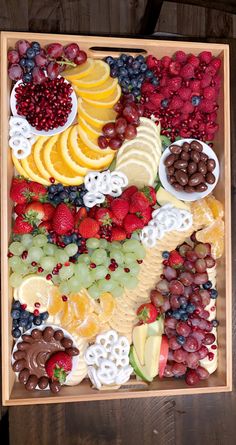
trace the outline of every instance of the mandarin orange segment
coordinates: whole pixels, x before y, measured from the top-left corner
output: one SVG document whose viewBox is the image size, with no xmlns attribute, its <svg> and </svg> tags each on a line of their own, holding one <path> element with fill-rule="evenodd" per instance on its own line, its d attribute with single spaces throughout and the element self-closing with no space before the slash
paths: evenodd
<svg viewBox="0 0 236 445">
<path fill-rule="evenodd" d="M 76 330 L 76 334 L 82 337 L 90 339 L 98 334 L 100 330 L 100 322 L 98 316 L 94 314 L 90 314 L 85 320 L 82 324 L 80 324 Z"/>
<path fill-rule="evenodd" d="M 191 210 L 193 214 L 193 221 L 194 225 L 205 227 L 203 226 L 207 226 L 213 222 L 214 220 L 213 214 L 211 209 L 207 203 L 205 199 L 201 199 L 191 203 Z"/>
<path fill-rule="evenodd" d="M 70 298 L 70 303 L 72 306 L 74 314 L 74 318 L 79 322 L 82 323 L 89 313 L 90 311 L 90 303 L 89 298 L 86 294 L 81 292 L 82 293 L 78 293 L 70 294 L 69 300 Z"/>
<path fill-rule="evenodd" d="M 48 311 L 50 315 L 54 316 L 64 310 L 65 306 L 65 302 L 63 302 L 63 301 L 60 294 L 56 288 L 51 294 L 49 301 Z"/>
<path fill-rule="evenodd" d="M 108 321 L 111 317 L 115 309 L 116 304 L 114 298 L 111 293 L 107 292 L 105 293 L 103 293 L 100 297 L 100 305 L 101 311 L 99 315 L 99 320 L 103 323 Z"/>
<path fill-rule="evenodd" d="M 222 255 L 224 246 L 224 222 L 220 219 L 217 220 L 207 227 L 201 230 L 196 233 L 196 239 L 201 242 L 206 243 L 211 243 L 212 247 L 212 254 L 214 258 L 218 258 Z"/>
<path fill-rule="evenodd" d="M 73 321 L 74 317 L 74 313 L 72 305 L 69 303 L 67 303 L 61 317 L 61 322 L 62 326 L 66 327 L 70 325 Z"/>
<path fill-rule="evenodd" d="M 223 204 L 212 195 L 210 195 L 205 198 L 205 199 L 213 214 L 213 217 L 216 219 L 223 218 L 224 215 Z"/>
<path fill-rule="evenodd" d="M 219 238 L 211 247 L 211 254 L 215 260 L 219 258 L 223 255 L 224 249 L 224 240 L 223 238 Z"/>
</svg>

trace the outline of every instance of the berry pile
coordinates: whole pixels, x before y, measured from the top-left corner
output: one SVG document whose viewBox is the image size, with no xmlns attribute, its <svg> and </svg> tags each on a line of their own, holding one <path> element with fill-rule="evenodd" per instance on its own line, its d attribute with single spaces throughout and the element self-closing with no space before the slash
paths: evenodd
<svg viewBox="0 0 236 445">
<path fill-rule="evenodd" d="M 98 144 L 101 149 L 105 149 L 109 146 L 111 149 L 116 150 L 120 148 L 124 140 L 127 139 L 129 140 L 135 138 L 137 134 L 137 126 L 139 126 L 140 122 L 139 118 L 143 115 L 144 111 L 143 105 L 136 103 L 134 95 L 131 92 L 130 94 L 122 95 L 120 99 L 113 108 L 117 113 L 116 121 L 105 124 L 102 129 L 102 135 L 98 137 Z"/>
<path fill-rule="evenodd" d="M 145 107 L 145 116 L 148 117 L 153 114 L 157 120 L 161 121 L 162 135 L 170 137 L 172 143 L 179 136 L 182 138 L 195 138 L 204 141 L 212 141 L 218 129 L 218 124 L 216 123 L 218 106 L 217 101 L 221 82 L 219 72 L 221 64 L 221 60 L 212 56 L 210 52 L 204 51 L 197 56 L 190 54 L 188 55 L 182 51 L 177 51 L 173 57 L 164 56 L 160 61 L 153 56 L 148 56 L 146 62 L 148 67 L 160 80 L 160 84 L 156 87 L 151 83 L 146 81 L 141 87 L 142 97 L 141 101 Z"/>
<path fill-rule="evenodd" d="M 140 55 L 136 57 L 129 55 L 125 54 L 121 54 L 118 58 L 114 58 L 109 56 L 104 59 L 106 63 L 108 63 L 110 67 L 110 76 L 114 78 L 117 77 L 120 85 L 124 94 L 131 92 L 138 101 L 141 96 L 141 87 L 144 81 L 148 79 L 156 87 L 159 83 L 159 82 L 152 70 L 148 69 L 144 56 Z"/>
<path fill-rule="evenodd" d="M 52 204 L 57 205 L 61 203 L 61 202 L 74 204 L 77 207 L 82 207 L 83 205 L 83 197 L 86 193 L 87 191 L 85 189 L 84 185 L 76 186 L 64 186 L 60 183 L 56 184 L 53 184 L 48 187 L 48 199 Z"/>
<path fill-rule="evenodd" d="M 48 319 L 49 315 L 48 311 L 40 313 L 36 307 L 34 312 L 28 312 L 24 304 L 22 306 L 19 300 L 15 300 L 12 304 L 11 316 L 12 318 L 12 335 L 14 338 L 18 338 L 26 331 L 34 326 L 39 326 Z"/>
<path fill-rule="evenodd" d="M 22 79 L 24 83 L 32 82 L 38 84 L 46 80 L 46 76 L 53 80 L 57 77 L 67 64 L 68 65 L 73 67 L 85 63 L 87 59 L 87 56 L 85 52 L 80 50 L 79 46 L 75 43 L 72 43 L 64 47 L 59 43 L 53 43 L 47 46 L 45 49 L 41 48 L 39 42 L 34 42 L 30 43 L 26 40 L 20 40 L 16 42 L 15 49 L 8 50 L 8 60 L 9 64 L 8 73 L 10 80 L 17 81 Z"/>
<path fill-rule="evenodd" d="M 212 284 L 208 279 L 207 268 L 211 268 L 215 266 L 215 261 L 211 256 L 211 249 L 209 244 L 195 243 L 193 248 L 189 245 L 185 243 L 176 250 L 171 252 L 163 252 L 164 264 L 163 274 L 160 281 L 156 284 L 156 289 L 151 291 L 151 302 L 165 314 L 165 326 L 164 331 L 168 338 L 169 346 L 169 352 L 168 361 L 165 369 L 164 376 L 169 377 L 179 377 L 185 375 L 186 382 L 190 385 L 198 384 L 199 380 L 206 379 L 209 375 L 208 371 L 200 366 L 200 360 L 208 356 L 209 360 L 214 359 L 214 353 L 209 350 L 207 346 L 213 345 L 212 350 L 216 349 L 215 340 L 215 335 L 210 331 L 219 324 L 217 320 L 209 321 L 209 311 L 207 307 L 210 303 L 211 299 L 215 300 L 218 296 L 216 289 L 212 289 Z"/>
</svg>

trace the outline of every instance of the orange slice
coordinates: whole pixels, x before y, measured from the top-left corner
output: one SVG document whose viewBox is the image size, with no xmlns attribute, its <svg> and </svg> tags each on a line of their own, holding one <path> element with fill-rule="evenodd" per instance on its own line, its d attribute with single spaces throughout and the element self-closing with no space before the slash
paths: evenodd
<svg viewBox="0 0 236 445">
<path fill-rule="evenodd" d="M 78 96 L 82 97 L 84 99 L 96 100 L 100 100 L 104 99 L 108 97 L 116 90 L 118 84 L 118 80 L 119 79 L 115 78 L 108 77 L 108 79 L 100 85 L 95 87 L 85 88 L 81 88 L 77 87 L 75 81 L 74 84 L 74 88 Z"/>
<path fill-rule="evenodd" d="M 191 210 L 193 214 L 193 223 L 198 226 L 203 226 L 201 227 L 207 226 L 213 222 L 214 220 L 213 214 L 211 209 L 208 205 L 205 199 L 201 199 L 191 203 Z"/>
<path fill-rule="evenodd" d="M 89 103 L 95 107 L 99 108 L 111 108 L 117 103 L 120 98 L 121 94 L 121 89 L 119 85 L 117 85 L 115 90 L 108 96 L 104 98 L 98 100 L 85 98 L 83 99 L 88 103 Z"/>
<path fill-rule="evenodd" d="M 50 185 L 50 181 L 45 179 L 41 174 L 34 159 L 34 158 L 32 151 L 28 157 L 21 160 L 22 164 L 22 165 L 24 169 L 32 180 L 42 184 L 45 185 Z"/>
<path fill-rule="evenodd" d="M 103 323 L 109 321 L 115 309 L 116 305 L 115 300 L 111 293 L 107 292 L 105 293 L 103 293 L 100 297 L 100 305 L 101 311 L 99 315 L 99 320 Z"/>
<path fill-rule="evenodd" d="M 76 293 L 70 294 L 69 299 L 70 302 L 73 308 L 74 313 L 74 317 L 76 321 L 82 323 L 88 315 L 90 311 L 90 301 L 88 296 L 84 293 L 80 292 L 81 293 Z"/>
<path fill-rule="evenodd" d="M 14 165 L 16 169 L 19 174 L 27 179 L 30 179 L 29 175 L 27 173 L 23 168 L 20 160 L 15 157 L 13 153 L 13 150 L 12 152 L 12 160 Z"/>
<path fill-rule="evenodd" d="M 42 136 L 37 139 L 37 140 L 32 148 L 32 151 L 35 163 L 42 177 L 47 180 L 49 179 L 51 175 L 49 171 L 47 170 L 43 157 L 43 151 L 45 142 L 49 140 L 51 138 L 48 136 Z"/>
<path fill-rule="evenodd" d="M 100 129 L 107 123 L 113 121 L 115 121 L 116 116 L 116 112 L 111 108 L 106 109 L 101 109 L 98 111 L 95 107 L 79 98 L 78 101 L 78 115 L 80 118 L 80 115 L 91 125 L 99 129 Z"/>
<path fill-rule="evenodd" d="M 67 304 L 67 303 L 62 301 L 61 295 L 56 288 L 55 290 L 51 295 L 49 301 L 48 311 L 50 315 L 54 316 L 63 311 L 64 311 Z"/>
<path fill-rule="evenodd" d="M 82 324 L 78 326 L 78 327 L 76 330 L 77 335 L 78 335 L 85 338 L 91 338 L 97 335 L 100 329 L 100 324 L 98 316 L 94 314 L 90 314 Z"/>
<path fill-rule="evenodd" d="M 60 151 L 63 158 L 67 166 L 77 174 L 83 176 L 87 175 L 88 169 L 80 165 L 74 157 L 68 145 L 68 137 L 72 127 L 69 127 L 67 130 L 62 133 L 61 134 L 59 140 Z"/>
<path fill-rule="evenodd" d="M 96 136 L 95 138 L 88 135 L 86 131 L 78 124 L 78 134 L 82 141 L 88 148 L 97 153 L 101 156 L 105 156 L 106 154 L 110 154 L 114 155 L 114 150 L 107 148 L 102 150 L 98 145 Z"/>
<path fill-rule="evenodd" d="M 62 326 L 66 327 L 71 325 L 73 321 L 74 317 L 74 313 L 72 305 L 67 302 L 67 304 L 66 304 L 63 312 L 61 318 L 61 322 Z"/>
<path fill-rule="evenodd" d="M 101 60 L 95 60 L 93 66 L 92 70 L 84 77 L 82 79 L 78 79 L 78 80 L 73 79 L 73 82 L 77 87 L 82 88 L 88 88 L 95 87 L 102 84 L 103 83 L 107 80 L 110 74 L 110 68 L 108 64 Z"/>
<path fill-rule="evenodd" d="M 79 126 L 85 131 L 88 135 L 89 136 L 93 138 L 97 138 L 101 135 L 101 131 L 100 131 L 95 127 L 91 125 L 81 116 L 79 116 L 78 121 Z"/>
<path fill-rule="evenodd" d="M 87 76 L 93 69 L 94 65 L 94 59 L 90 58 L 88 58 L 86 62 L 83 64 L 70 69 L 65 70 L 60 74 L 64 77 L 69 81 L 72 81 L 82 79 L 82 78 Z"/>
<path fill-rule="evenodd" d="M 213 214 L 214 219 L 223 218 L 224 214 L 223 204 L 212 195 L 208 195 L 205 199 Z"/>
</svg>

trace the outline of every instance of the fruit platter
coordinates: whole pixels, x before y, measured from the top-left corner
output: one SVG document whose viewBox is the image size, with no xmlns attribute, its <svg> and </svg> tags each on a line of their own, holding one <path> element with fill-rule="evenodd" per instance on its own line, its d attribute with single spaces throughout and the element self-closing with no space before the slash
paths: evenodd
<svg viewBox="0 0 236 445">
<path fill-rule="evenodd" d="M 228 45 L 145 40 L 11 33 L 2 33 L 1 102 L 2 137 L 1 151 L 2 213 L 2 332 L 3 402 L 8 405 L 48 403 L 231 391 L 231 289 L 230 178 Z"/>
</svg>

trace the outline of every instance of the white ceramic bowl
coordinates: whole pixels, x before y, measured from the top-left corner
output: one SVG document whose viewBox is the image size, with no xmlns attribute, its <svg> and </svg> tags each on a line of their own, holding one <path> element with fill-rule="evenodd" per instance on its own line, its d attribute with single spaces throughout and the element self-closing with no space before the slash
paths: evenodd
<svg viewBox="0 0 236 445">
<path fill-rule="evenodd" d="M 77 347 L 77 345 L 74 339 L 70 333 L 60 326 L 59 326 L 53 324 L 45 323 L 39 326 L 34 326 L 30 329 L 24 332 L 22 335 L 30 335 L 33 329 L 43 330 L 47 327 L 51 327 L 55 330 L 62 330 L 65 336 L 73 341 L 73 347 Z M 76 356 L 72 356 L 72 368 L 71 372 L 73 372 L 78 367 L 78 363 L 80 356 L 80 354 Z M 22 341 L 22 336 L 17 339 L 17 340 L 13 348 L 11 358 L 11 364 L 13 365 L 15 361 L 13 357 L 13 353 L 18 350 L 17 349 L 17 344 Z M 69 373 L 64 384 L 65 386 L 66 384 L 67 378 L 69 378 L 70 374 L 71 373 Z M 18 380 L 18 378 L 19 372 L 15 372 Z M 41 390 L 37 385 L 35 389 L 37 390 Z M 49 384 L 45 389 L 45 390 L 49 389 Z"/>
<path fill-rule="evenodd" d="M 75 92 L 73 91 L 71 95 L 72 101 L 72 108 L 65 125 L 48 131 L 40 130 L 42 131 L 36 130 L 36 128 L 30 125 L 31 133 L 36 135 L 45 136 L 51 136 L 62 132 L 68 128 L 74 121 L 77 113 L 77 109 L 78 105 L 77 102 L 77 98 Z M 10 99 L 10 103 L 11 111 L 13 116 L 21 117 L 25 117 L 17 114 L 16 104 L 15 91 L 15 90 L 22 82 L 20 79 L 15 85 L 11 93 Z M 65 80 L 66 83 L 69 83 L 66 79 Z M 57 76 L 60 77 L 62 76 Z"/>
<path fill-rule="evenodd" d="M 217 157 L 214 151 L 206 143 L 199 141 L 203 147 L 203 153 L 207 154 L 210 159 L 215 159 L 216 166 L 212 173 L 213 173 L 216 179 L 214 184 L 207 184 L 208 189 L 201 193 L 197 192 L 189 193 L 183 191 L 179 191 L 175 190 L 169 182 L 167 178 L 166 170 L 166 166 L 164 164 L 165 159 L 171 154 L 169 147 L 165 149 L 165 150 L 160 159 L 159 170 L 159 177 L 163 187 L 169 192 L 177 198 L 184 201 L 195 201 L 200 199 L 206 196 L 212 192 L 218 182 L 220 169 L 219 168 L 219 162 Z M 197 139 L 181 139 L 171 144 L 170 146 L 175 144 L 176 145 L 182 146 L 184 142 L 190 143 Z"/>
</svg>

